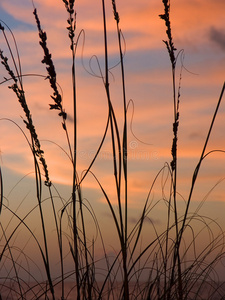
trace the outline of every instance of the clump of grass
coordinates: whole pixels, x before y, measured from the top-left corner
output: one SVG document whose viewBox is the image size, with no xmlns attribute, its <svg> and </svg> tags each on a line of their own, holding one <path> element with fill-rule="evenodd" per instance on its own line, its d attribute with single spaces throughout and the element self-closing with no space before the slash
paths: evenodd
<svg viewBox="0 0 225 300">
<path fill-rule="evenodd" d="M 104 47 L 104 72 L 99 65 L 108 107 L 107 124 L 99 146 L 92 160 L 83 175 L 79 178 L 77 170 L 77 102 L 76 69 L 76 52 L 81 34 L 76 34 L 76 22 L 75 1 L 63 0 L 68 16 L 66 29 L 69 37 L 69 49 L 71 53 L 71 66 L 73 117 L 73 133 L 67 129 L 67 114 L 62 104 L 62 96 L 58 90 L 57 75 L 52 56 L 47 44 L 47 34 L 42 28 L 36 8 L 34 6 L 34 15 L 44 56 L 41 63 L 45 65 L 47 73 L 46 77 L 54 94 L 49 97 L 55 102 L 50 105 L 50 110 L 56 110 L 62 119 L 62 128 L 66 135 L 72 171 L 71 186 L 71 197 L 65 200 L 50 180 L 46 161 L 25 96 L 20 59 L 17 50 L 17 63 L 6 34 L 4 26 L 0 23 L 0 29 L 5 39 L 13 63 L 11 67 L 7 56 L 0 50 L 1 62 L 9 76 L 1 84 L 10 81 L 14 82 L 9 87 L 15 94 L 25 114 L 24 122 L 30 135 L 29 140 L 22 128 L 21 129 L 30 147 L 34 160 L 34 168 L 37 203 L 22 217 L 19 213 L 19 207 L 14 211 L 9 208 L 5 202 L 9 200 L 3 194 L 3 176 L 0 168 L 0 186 L 1 190 L 0 213 L 9 215 L 9 223 L 0 223 L 1 237 L 0 269 L 6 271 L 6 275 L 1 278 L 0 298 L 4 297 L 20 299 L 57 299 L 56 290 L 59 289 L 61 300 L 68 299 L 72 295 L 73 299 L 145 299 L 170 300 L 199 299 L 206 288 L 209 300 L 216 296 L 223 298 L 224 287 L 218 284 L 214 266 L 224 258 L 224 231 L 215 221 L 200 215 L 199 208 L 193 213 L 189 213 L 192 195 L 202 162 L 210 153 L 205 152 L 224 92 L 225 86 L 223 86 L 199 162 L 193 174 L 192 184 L 183 215 L 179 212 L 177 196 L 177 162 L 178 132 L 180 112 L 180 80 L 177 89 L 176 80 L 176 65 L 179 54 L 174 46 L 170 16 L 170 1 L 163 0 L 164 13 L 159 16 L 165 21 L 167 38 L 164 42 L 168 51 L 172 72 L 173 100 L 174 119 L 172 124 L 173 135 L 171 152 L 172 161 L 161 168 L 150 187 L 139 218 L 131 229 L 128 225 L 129 201 L 128 146 L 128 140 L 126 82 L 123 48 L 122 44 L 123 36 L 120 26 L 120 19 L 115 0 L 111 2 L 116 26 L 119 54 L 119 60 L 122 88 L 123 115 L 122 129 L 111 98 L 107 20 L 104 0 L 102 4 Z M 84 199 L 82 185 L 88 175 L 93 177 L 108 206 L 120 247 L 112 257 L 108 254 L 100 224 L 91 203 L 91 199 Z M 94 173 L 92 169 L 104 144 L 107 133 L 109 135 L 112 149 L 112 163 L 117 205 L 113 205 L 113 200 L 107 192 L 101 181 Z M 39 268 L 26 252 L 26 245 L 17 247 L 17 238 L 20 230 L 29 233 L 28 244 L 32 242 L 40 254 L 44 266 L 42 270 L 44 278 L 40 282 L 30 268 L 34 264 L 37 271 Z M 53 275 L 53 263 L 50 258 L 50 231 L 44 208 L 50 201 L 54 223 L 54 229 L 60 268 L 58 275 Z M 160 232 L 152 220 L 153 211 L 161 202 L 165 203 L 167 218 L 165 227 Z M 43 242 L 33 230 L 28 220 L 38 208 L 41 221 Z M 163 198 L 155 203 L 151 200 L 153 189 L 160 180 Z M 197 250 L 197 241 L 207 231 L 210 240 L 201 250 Z M 149 239 L 142 244 L 143 233 L 147 222 L 151 224 L 153 235 L 149 235 Z M 96 239 L 100 240 L 103 256 L 99 261 L 95 253 Z M 43 199 L 42 175 L 38 165 L 41 164 L 44 171 L 44 181 L 49 196 Z M 90 236 L 88 221 L 91 217 L 97 235 Z M 71 289 L 67 289 L 65 283 L 69 280 L 72 284 Z M 9 228 L 15 219 L 17 223 L 13 229 Z M 196 233 L 194 222 L 200 228 Z M 169 191 L 166 195 L 165 188 L 169 186 Z M 29 279 L 24 281 L 24 273 Z M 101 281 L 97 281 L 100 272 Z M 209 262 L 208 256 L 213 256 Z"/>
</svg>

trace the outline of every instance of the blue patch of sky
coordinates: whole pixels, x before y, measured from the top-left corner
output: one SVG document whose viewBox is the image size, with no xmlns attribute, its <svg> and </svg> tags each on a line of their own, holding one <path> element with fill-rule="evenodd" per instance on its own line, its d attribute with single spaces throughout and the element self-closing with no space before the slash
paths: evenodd
<svg viewBox="0 0 225 300">
<path fill-rule="evenodd" d="M 126 64 L 127 62 L 127 68 L 131 71 L 135 72 L 139 71 L 142 72 L 146 71 L 150 72 L 152 70 L 166 69 L 169 65 L 170 68 L 170 62 L 169 57 L 167 51 L 164 47 L 164 45 L 162 45 L 162 49 L 146 49 L 137 51 L 129 52 L 126 54 L 124 60 Z"/>
<path fill-rule="evenodd" d="M 4 27 L 7 27 L 3 24 L 5 23 L 8 27 L 9 26 L 11 30 L 20 29 L 22 29 L 24 31 L 28 31 L 32 30 L 36 28 L 35 25 L 30 24 L 24 21 L 19 20 L 15 19 L 12 15 L 8 14 L 0 5 L 0 22 L 2 22 Z"/>
</svg>

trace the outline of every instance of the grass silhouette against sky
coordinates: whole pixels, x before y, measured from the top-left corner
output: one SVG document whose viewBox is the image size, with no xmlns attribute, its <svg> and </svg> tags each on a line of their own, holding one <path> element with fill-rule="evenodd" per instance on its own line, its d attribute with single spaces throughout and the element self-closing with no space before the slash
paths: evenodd
<svg viewBox="0 0 225 300">
<path fill-rule="evenodd" d="M 123 32 L 122 45 L 124 56 L 127 101 L 131 100 L 127 112 L 127 127 L 129 208 L 128 221 L 130 227 L 137 222 L 151 185 L 158 172 L 166 163 L 171 161 L 171 142 L 173 138 L 173 98 L 171 68 L 166 48 L 162 40 L 166 40 L 165 23 L 158 17 L 163 11 L 162 1 L 141 1 L 118 2 L 117 7 L 120 17 L 120 26 Z M 224 80 L 225 51 L 225 25 L 223 14 L 225 3 L 219 0 L 193 1 L 176 0 L 171 3 L 171 18 L 174 43 L 180 53 L 177 63 L 177 81 L 181 73 L 181 94 L 178 142 L 178 177 L 177 182 L 178 206 L 182 208 L 190 190 L 193 171 L 199 159 Z M 19 3 L 15 1 L 0 1 L 0 19 L 9 25 L 15 36 L 18 45 L 23 74 L 33 74 L 23 78 L 28 103 L 45 155 L 51 180 L 58 185 L 59 192 L 65 199 L 70 197 L 70 188 L 72 172 L 69 159 L 65 152 L 69 150 L 63 129 L 57 113 L 49 110 L 51 90 L 48 81 L 39 75 L 46 76 L 46 70 L 42 62 L 43 54 L 40 44 L 31 1 L 24 0 Z M 76 73 L 77 79 L 77 132 L 78 136 L 77 153 L 77 170 L 79 179 L 88 167 L 96 152 L 103 135 L 107 120 L 108 107 L 100 70 L 104 70 L 104 38 L 102 28 L 101 1 L 84 1 L 76 3 L 77 19 L 76 33 L 81 32 L 77 49 Z M 11 121 L 1 120 L 0 132 L 1 138 L 1 162 L 4 181 L 4 189 L 9 206 L 14 206 L 25 215 L 33 206 L 30 200 L 34 192 L 33 171 L 33 158 L 22 134 Z M 35 1 L 43 30 L 47 31 L 48 43 L 57 73 L 57 81 L 67 115 L 68 132 L 72 133 L 73 125 L 72 88 L 70 75 L 71 61 L 66 25 L 67 14 L 61 1 Z M 202 200 L 206 199 L 201 211 L 225 227 L 223 215 L 224 209 L 224 153 L 214 153 L 203 163 L 193 195 L 193 212 Z M 120 60 L 116 32 L 116 26 L 110 1 L 106 4 L 109 59 L 109 77 L 111 93 L 120 128 L 123 126 L 123 107 L 121 92 L 120 71 L 118 64 Z M 111 138 L 107 137 L 92 170 L 103 186 L 115 206 L 116 204 L 116 191 L 112 189 L 112 176 L 113 172 L 111 144 Z M 104 225 L 111 222 L 107 204 L 93 176 L 88 176 L 82 183 L 83 197 L 90 201 L 98 220 Z M 23 128 L 22 111 L 20 105 L 6 83 L 1 85 L 1 118 L 9 118 Z M 169 191 L 168 183 L 162 188 L 163 183 L 167 180 L 158 181 L 151 193 L 151 201 L 158 203 L 148 222 L 161 228 L 165 225 L 167 211 L 162 203 L 162 194 Z M 207 151 L 225 148 L 224 112 L 225 104 L 222 102 L 208 146 Z M 110 225 L 102 229 L 106 245 L 114 246 L 114 233 Z M 1 50 L 7 51 L 2 34 L 0 40 Z M 94 227 L 92 218 L 88 218 L 90 232 Z M 153 233 L 148 227 L 144 233 L 145 238 Z M 35 233 L 37 223 L 33 222 L 30 226 Z M 29 175 L 16 186 L 16 184 L 24 175 Z M 2 67 L 1 76 L 3 82 L 5 74 Z M 11 204 L 11 200 L 16 194 L 15 202 Z M 27 204 L 20 207 L 22 200 Z M 102 250 L 97 248 L 101 256 Z M 46 211 L 51 208 L 46 205 Z"/>
</svg>

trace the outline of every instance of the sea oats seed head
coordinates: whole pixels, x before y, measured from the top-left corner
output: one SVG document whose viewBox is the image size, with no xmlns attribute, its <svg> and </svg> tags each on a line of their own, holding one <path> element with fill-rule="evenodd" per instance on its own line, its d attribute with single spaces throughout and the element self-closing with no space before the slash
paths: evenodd
<svg viewBox="0 0 225 300">
<path fill-rule="evenodd" d="M 175 68 L 176 62 L 175 54 L 176 48 L 174 47 L 172 35 L 171 29 L 170 18 L 170 1 L 166 0 L 162 0 L 162 1 L 164 5 L 164 14 L 160 14 L 159 17 L 163 20 L 165 21 L 166 27 L 166 33 L 168 37 L 168 41 L 163 41 L 166 45 L 170 58 L 173 68 Z"/>
<path fill-rule="evenodd" d="M 120 20 L 118 12 L 117 12 L 115 0 L 112 0 L 113 11 L 114 13 L 114 18 L 117 22 L 118 24 Z"/>
</svg>

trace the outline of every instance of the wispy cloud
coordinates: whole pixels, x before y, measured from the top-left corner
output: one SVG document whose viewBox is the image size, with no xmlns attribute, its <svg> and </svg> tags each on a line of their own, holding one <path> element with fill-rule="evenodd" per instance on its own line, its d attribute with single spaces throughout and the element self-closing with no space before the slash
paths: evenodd
<svg viewBox="0 0 225 300">
<path fill-rule="evenodd" d="M 220 29 L 213 27 L 211 27 L 209 31 L 209 38 L 218 46 L 219 46 L 220 49 L 225 50 L 225 29 Z"/>
</svg>

